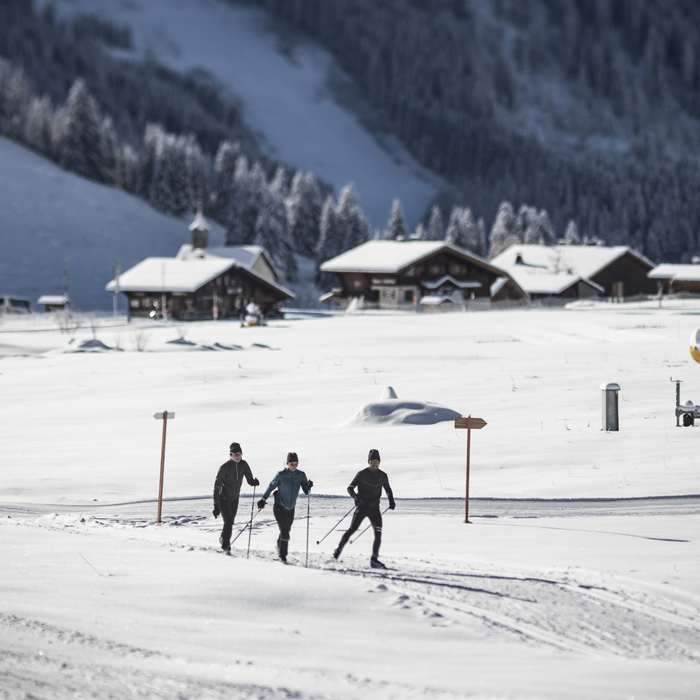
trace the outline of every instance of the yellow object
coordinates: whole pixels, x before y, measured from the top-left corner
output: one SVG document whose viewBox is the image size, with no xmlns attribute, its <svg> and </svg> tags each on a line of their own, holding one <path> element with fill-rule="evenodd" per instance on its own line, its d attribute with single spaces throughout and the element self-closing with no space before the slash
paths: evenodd
<svg viewBox="0 0 700 700">
<path fill-rule="evenodd" d="M 694 361 L 700 364 L 700 328 L 696 328 L 691 334 L 690 339 L 690 354 Z"/>
</svg>

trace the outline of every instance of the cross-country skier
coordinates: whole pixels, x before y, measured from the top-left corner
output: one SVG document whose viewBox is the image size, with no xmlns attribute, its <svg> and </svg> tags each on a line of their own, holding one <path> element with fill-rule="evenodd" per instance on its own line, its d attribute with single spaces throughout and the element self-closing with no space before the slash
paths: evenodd
<svg viewBox="0 0 700 700">
<path fill-rule="evenodd" d="M 277 547 L 279 558 L 282 562 L 286 562 L 290 532 L 294 517 L 296 502 L 300 487 L 307 495 L 314 484 L 307 478 L 306 474 L 298 469 L 299 458 L 295 452 L 288 452 L 286 460 L 286 468 L 278 472 L 273 478 L 257 505 L 260 510 L 265 507 L 267 499 L 274 489 L 274 500 L 273 513 L 278 525 L 280 533 L 277 542 Z"/>
<path fill-rule="evenodd" d="M 223 527 L 219 540 L 222 548 L 226 554 L 231 554 L 230 541 L 233 526 L 238 507 L 240 490 L 244 476 L 250 486 L 258 486 L 260 482 L 257 478 L 254 478 L 247 462 L 242 459 L 242 450 L 239 443 L 233 442 L 230 446 L 230 459 L 221 466 L 216 476 L 213 495 L 214 505 L 213 513 L 216 519 L 221 513 L 223 521 Z"/>
<path fill-rule="evenodd" d="M 379 561 L 378 556 L 381 543 L 382 525 L 382 516 L 380 510 L 380 501 L 383 487 L 389 501 L 389 507 L 392 511 L 396 506 L 387 474 L 379 469 L 380 457 L 378 450 L 370 449 L 368 457 L 368 467 L 357 473 L 347 490 L 356 503 L 356 507 L 350 527 L 343 535 L 338 546 L 333 553 L 334 558 L 338 559 L 344 547 L 350 538 L 359 528 L 365 517 L 369 519 L 374 531 L 374 541 L 370 564 L 371 568 L 386 568 L 384 564 Z"/>
</svg>

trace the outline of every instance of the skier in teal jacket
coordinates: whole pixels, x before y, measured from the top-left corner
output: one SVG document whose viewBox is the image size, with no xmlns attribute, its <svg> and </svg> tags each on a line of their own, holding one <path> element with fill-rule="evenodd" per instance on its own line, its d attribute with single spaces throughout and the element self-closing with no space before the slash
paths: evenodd
<svg viewBox="0 0 700 700">
<path fill-rule="evenodd" d="M 269 496 L 274 490 L 274 500 L 273 513 L 278 524 L 280 534 L 277 540 L 278 555 L 282 562 L 286 562 L 291 528 L 294 519 L 295 507 L 300 487 L 307 495 L 314 484 L 309 480 L 304 472 L 298 469 L 299 460 L 296 453 L 290 451 L 287 455 L 286 461 L 287 467 L 275 475 L 257 505 L 259 509 L 263 509 Z"/>
</svg>

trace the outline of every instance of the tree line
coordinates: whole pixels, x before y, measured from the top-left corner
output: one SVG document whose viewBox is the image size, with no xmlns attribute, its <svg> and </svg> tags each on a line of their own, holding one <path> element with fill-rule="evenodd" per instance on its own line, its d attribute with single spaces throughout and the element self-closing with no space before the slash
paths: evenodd
<svg viewBox="0 0 700 700">
<path fill-rule="evenodd" d="M 463 194 L 454 201 L 470 204 L 478 217 L 494 217 L 502 200 L 531 202 L 549 211 L 554 224 L 561 229 L 573 218 L 587 235 L 633 246 L 656 261 L 686 261 L 699 250 L 700 206 L 694 194 L 700 184 L 700 4 L 692 0 L 400 0 L 231 0 L 262 7 L 284 23 L 313 37 L 333 53 L 375 110 L 381 127 L 397 134 L 420 162 L 448 178 Z"/>
</svg>

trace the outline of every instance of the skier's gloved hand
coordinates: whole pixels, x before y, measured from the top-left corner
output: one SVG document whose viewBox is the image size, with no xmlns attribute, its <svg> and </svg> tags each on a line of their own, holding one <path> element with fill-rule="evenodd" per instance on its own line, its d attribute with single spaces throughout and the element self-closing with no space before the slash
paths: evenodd
<svg viewBox="0 0 700 700">
<path fill-rule="evenodd" d="M 389 509 L 393 510 L 396 508 L 396 504 L 394 500 L 392 498 L 389 503 Z"/>
<path fill-rule="evenodd" d="M 354 495 L 353 497 L 354 501 L 357 506 L 361 506 L 363 503 L 362 499 L 358 496 L 360 495 Z"/>
<path fill-rule="evenodd" d="M 218 517 L 220 514 L 220 509 L 218 505 L 215 505 L 213 510 L 213 514 L 215 518 L 219 518 Z"/>
<path fill-rule="evenodd" d="M 264 508 L 266 504 L 266 500 L 264 499 L 260 499 L 257 504 L 259 510 Z"/>
<path fill-rule="evenodd" d="M 306 485 L 309 490 L 314 486 L 313 481 L 309 480 L 308 481 Z"/>
<path fill-rule="evenodd" d="M 252 482 L 252 485 L 256 487 L 260 485 L 260 483 L 258 479 L 256 478 L 254 478 Z"/>
</svg>

